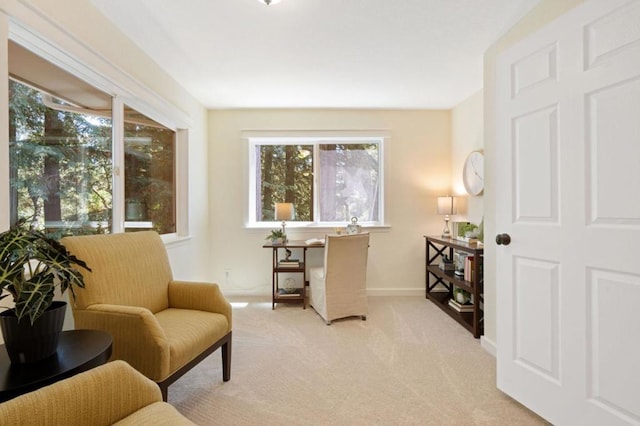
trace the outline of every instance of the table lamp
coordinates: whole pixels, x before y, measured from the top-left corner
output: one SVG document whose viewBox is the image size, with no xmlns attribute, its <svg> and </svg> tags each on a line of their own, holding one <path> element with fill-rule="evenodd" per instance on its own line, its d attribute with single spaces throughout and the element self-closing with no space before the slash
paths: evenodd
<svg viewBox="0 0 640 426">
<path fill-rule="evenodd" d="M 294 207 L 293 203 L 275 203 L 275 220 L 282 220 L 282 231 L 285 241 L 286 239 L 285 227 L 286 225 L 286 220 L 293 220 L 294 216 Z"/>
<path fill-rule="evenodd" d="M 450 238 L 451 235 L 448 224 L 450 219 L 449 216 L 457 213 L 457 208 L 454 196 L 444 196 L 442 197 L 438 197 L 437 202 L 437 210 L 439 215 L 444 215 L 445 226 L 442 233 L 442 237 Z"/>
</svg>

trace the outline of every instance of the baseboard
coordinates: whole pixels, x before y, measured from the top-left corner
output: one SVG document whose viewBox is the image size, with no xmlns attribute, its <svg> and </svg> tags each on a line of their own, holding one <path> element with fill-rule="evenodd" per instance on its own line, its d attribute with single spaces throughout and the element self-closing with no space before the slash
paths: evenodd
<svg viewBox="0 0 640 426">
<path fill-rule="evenodd" d="M 481 336 L 480 340 L 481 346 L 482 347 L 489 353 L 493 356 L 496 357 L 496 347 L 495 342 L 485 337 L 486 336 Z"/>
<path fill-rule="evenodd" d="M 222 292 L 225 296 L 234 297 L 271 297 L 271 291 L 266 292 L 261 290 L 254 291 L 248 290 L 224 290 L 223 288 Z"/>
<path fill-rule="evenodd" d="M 398 289 L 388 288 L 382 289 L 367 289 L 367 295 L 372 297 L 381 296 L 418 296 L 425 297 L 425 292 L 424 288 L 400 288 Z M 222 289 L 223 294 L 226 296 L 231 296 L 235 297 L 240 296 L 262 296 L 271 297 L 271 291 L 257 290 L 253 291 L 249 290 L 228 290 Z"/>
<path fill-rule="evenodd" d="M 367 295 L 370 296 L 420 296 L 425 297 L 425 288 L 383 288 L 379 289 L 377 288 L 375 289 L 367 289 Z"/>
</svg>

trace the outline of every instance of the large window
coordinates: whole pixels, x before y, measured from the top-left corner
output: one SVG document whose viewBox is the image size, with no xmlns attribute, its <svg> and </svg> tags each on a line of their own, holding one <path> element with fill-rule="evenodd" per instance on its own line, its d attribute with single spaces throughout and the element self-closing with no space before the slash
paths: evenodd
<svg viewBox="0 0 640 426">
<path fill-rule="evenodd" d="M 9 91 L 11 216 L 12 224 L 20 220 L 29 222 L 32 228 L 64 231 L 71 230 L 75 233 L 111 231 L 112 189 L 112 132 L 111 119 L 92 115 L 65 111 L 66 103 L 14 80 L 9 81 Z"/>
<path fill-rule="evenodd" d="M 293 203 L 295 212 L 294 222 L 301 224 L 326 225 L 345 224 L 354 216 L 362 224 L 378 225 L 383 223 L 382 201 L 382 137 L 317 138 L 311 137 L 298 138 L 252 137 L 248 139 L 250 144 L 250 225 L 257 226 L 274 221 L 274 204 L 281 202 Z"/>
<path fill-rule="evenodd" d="M 10 41 L 9 46 L 9 109 L 10 219 L 12 224 L 25 220 L 32 228 L 65 234 L 103 233 L 154 229 L 163 234 L 176 233 L 176 132 L 132 108 L 119 102 L 120 120 L 113 119 L 112 97 Z M 122 130 L 114 131 L 117 126 Z"/>
</svg>

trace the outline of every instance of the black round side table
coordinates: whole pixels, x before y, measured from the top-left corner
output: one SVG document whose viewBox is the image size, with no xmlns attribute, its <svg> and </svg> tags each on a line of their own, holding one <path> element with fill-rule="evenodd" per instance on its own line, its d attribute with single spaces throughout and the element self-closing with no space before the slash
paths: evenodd
<svg viewBox="0 0 640 426">
<path fill-rule="evenodd" d="M 57 353 L 50 357 L 35 363 L 25 364 L 12 364 L 5 349 L 4 345 L 0 345 L 0 403 L 20 395 L 37 389 L 106 363 L 111 355 L 112 349 L 112 338 L 108 333 L 97 330 L 69 330 L 61 333 Z"/>
</svg>

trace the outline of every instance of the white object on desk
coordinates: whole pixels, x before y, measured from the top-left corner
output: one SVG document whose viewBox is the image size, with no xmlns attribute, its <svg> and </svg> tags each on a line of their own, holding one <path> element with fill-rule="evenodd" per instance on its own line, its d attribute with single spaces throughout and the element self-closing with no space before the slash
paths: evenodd
<svg viewBox="0 0 640 426">
<path fill-rule="evenodd" d="M 349 235 L 357 234 L 361 232 L 361 227 L 357 223 L 358 219 L 355 216 L 351 218 L 351 223 L 347 225 L 346 230 Z"/>
<path fill-rule="evenodd" d="M 312 239 L 307 239 L 305 242 L 305 244 L 310 245 L 321 245 L 325 244 L 325 240 L 324 239 L 316 238 L 310 238 Z"/>
</svg>

